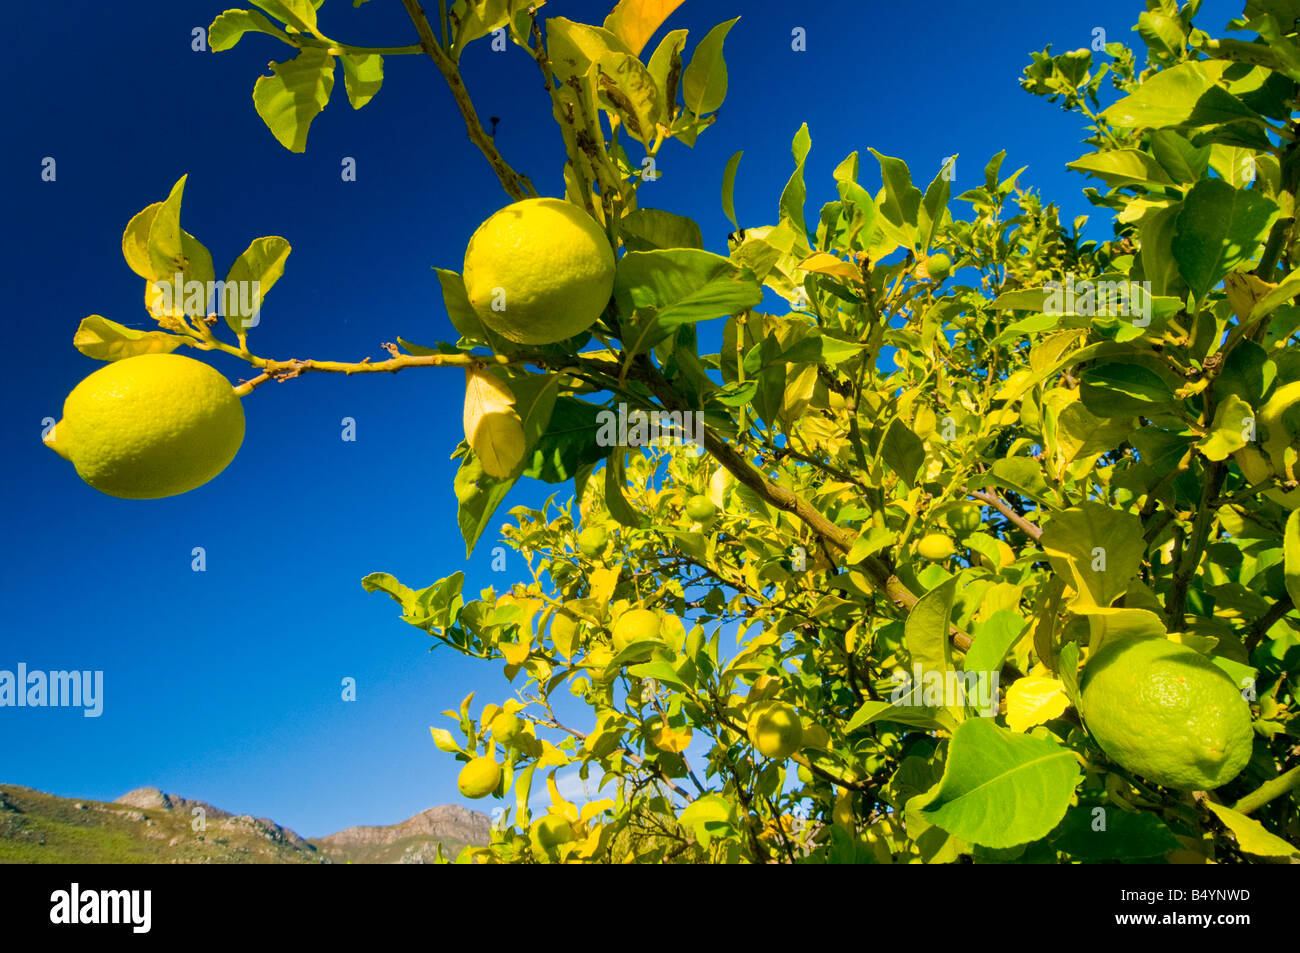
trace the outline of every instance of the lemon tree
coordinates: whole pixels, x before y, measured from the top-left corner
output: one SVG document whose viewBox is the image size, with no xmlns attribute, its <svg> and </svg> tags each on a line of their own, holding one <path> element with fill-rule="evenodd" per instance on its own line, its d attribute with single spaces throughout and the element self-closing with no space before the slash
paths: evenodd
<svg viewBox="0 0 1300 953">
<path fill-rule="evenodd" d="M 93 315 L 77 330 L 76 347 L 114 368 L 183 347 L 218 352 L 254 368 L 239 396 L 272 379 L 450 368 L 466 378 L 465 434 L 451 495 L 467 553 L 488 533 L 519 553 L 514 586 L 467 587 L 464 573 L 408 584 L 382 572 L 361 581 L 401 605 L 401 619 L 444 646 L 502 671 L 500 699 L 465 698 L 431 737 L 459 764 L 465 796 L 502 798 L 490 845 L 465 849 L 462 862 L 1039 863 L 1146 861 L 1237 863 L 1295 855 L 1300 839 L 1300 611 L 1300 245 L 1296 231 L 1300 38 L 1290 4 L 1251 0 L 1227 39 L 1193 23 L 1198 4 L 1151 0 L 1136 26 L 1143 46 L 1032 53 L 1020 85 L 1080 119 L 1086 151 L 1072 163 L 1097 214 L 1070 222 L 997 153 L 971 180 L 946 162 L 916 180 L 903 160 L 875 151 L 847 155 L 823 184 L 804 180 L 815 131 L 794 129 L 794 166 L 766 221 L 739 221 L 734 196 L 747 180 L 740 152 L 714 170 L 678 147 L 712 135 L 729 88 L 725 48 L 734 18 L 697 37 L 672 26 L 673 2 L 620 0 L 601 23 L 579 23 L 531 2 L 456 2 L 436 24 L 408 3 L 416 45 L 360 48 L 322 32 L 315 3 L 222 13 L 208 31 L 212 47 L 281 42 L 289 54 L 254 85 L 254 107 L 278 141 L 299 152 L 326 105 L 339 60 L 354 109 L 383 92 L 385 56 L 432 58 L 509 202 L 467 240 L 463 269 L 436 272 L 456 341 L 390 344 L 381 361 L 276 360 L 255 353 L 248 306 L 227 310 L 224 331 L 200 301 L 145 299 L 159 329 L 141 332 Z M 483 128 L 458 65 L 462 51 L 490 34 L 509 39 L 540 77 L 556 121 L 554 195 L 542 196 Z M 183 182 L 128 223 L 122 254 L 140 277 L 212 278 L 211 255 L 179 223 Z M 688 210 L 653 207 L 651 169 L 716 176 L 732 235 L 707 235 Z M 227 274 L 268 288 L 284 269 L 287 241 L 257 238 Z M 654 412 L 670 421 L 657 440 L 608 435 L 601 411 L 623 421 Z M 521 480 L 560 488 L 542 507 L 501 508 Z M 579 774 L 600 794 L 569 802 L 556 782 Z"/>
</svg>

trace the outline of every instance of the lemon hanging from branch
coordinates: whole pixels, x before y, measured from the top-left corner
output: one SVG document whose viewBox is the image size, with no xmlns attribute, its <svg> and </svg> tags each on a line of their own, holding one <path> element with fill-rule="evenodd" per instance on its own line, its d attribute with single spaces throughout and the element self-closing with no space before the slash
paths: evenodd
<svg viewBox="0 0 1300 953">
<path fill-rule="evenodd" d="M 551 197 L 515 202 L 491 216 L 472 235 L 466 251 L 463 276 L 468 299 L 475 312 L 491 330 L 517 344 L 540 345 L 562 341 L 589 329 L 602 314 L 612 294 L 615 266 L 614 256 L 604 232 L 585 212 L 573 204 Z"/>
<path fill-rule="evenodd" d="M 82 380 L 65 399 L 62 418 L 46 435 L 43 442 L 72 463 L 84 482 L 106 494 L 124 499 L 155 499 L 177 495 L 195 489 L 217 476 L 234 458 L 243 442 L 245 420 L 241 402 L 228 380 L 210 365 L 171 353 L 138 355 L 108 364 Z"/>
</svg>

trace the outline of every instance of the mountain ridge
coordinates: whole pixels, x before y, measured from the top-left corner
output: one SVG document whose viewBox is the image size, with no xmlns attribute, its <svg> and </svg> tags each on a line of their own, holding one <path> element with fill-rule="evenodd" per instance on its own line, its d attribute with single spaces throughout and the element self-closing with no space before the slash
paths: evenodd
<svg viewBox="0 0 1300 953">
<path fill-rule="evenodd" d="M 0 784 L 0 863 L 426 863 L 441 855 L 452 859 L 465 845 L 487 843 L 490 820 L 484 815 L 456 805 L 437 805 L 391 825 L 358 825 L 318 838 L 306 838 L 270 819 L 232 813 L 204 802 L 149 787 L 134 788 L 110 802 L 64 797 L 13 784 Z"/>
</svg>

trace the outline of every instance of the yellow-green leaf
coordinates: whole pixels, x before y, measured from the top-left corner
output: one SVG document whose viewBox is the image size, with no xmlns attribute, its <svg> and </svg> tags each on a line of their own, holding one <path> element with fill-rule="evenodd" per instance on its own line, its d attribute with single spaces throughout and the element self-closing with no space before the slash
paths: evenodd
<svg viewBox="0 0 1300 953">
<path fill-rule="evenodd" d="M 1257 821 L 1225 806 L 1208 801 L 1206 803 L 1211 810 L 1235 837 L 1241 850 L 1246 853 L 1264 857 L 1282 857 L 1300 853 L 1299 849 L 1270 832 Z"/>
<path fill-rule="evenodd" d="M 620 0 L 604 22 L 604 28 L 620 38 L 634 55 L 639 55 L 651 37 L 675 9 L 680 6 L 683 0 Z"/>
<path fill-rule="evenodd" d="M 143 331 L 129 328 L 98 315 L 91 315 L 83 320 L 74 336 L 73 344 L 82 353 L 97 360 L 114 361 L 143 354 L 171 352 L 186 342 L 181 336 L 161 331 Z"/>
<path fill-rule="evenodd" d="M 485 473 L 496 478 L 508 478 L 522 460 L 525 450 L 525 438 L 522 421 L 514 407 L 514 395 L 499 378 L 483 370 L 467 369 L 464 427 L 466 439 L 481 462 Z"/>
<path fill-rule="evenodd" d="M 1054 678 L 1028 676 L 1016 680 L 1008 689 L 1006 694 L 1008 727 L 1014 732 L 1022 732 L 1060 716 L 1069 704 L 1062 682 Z"/>
</svg>

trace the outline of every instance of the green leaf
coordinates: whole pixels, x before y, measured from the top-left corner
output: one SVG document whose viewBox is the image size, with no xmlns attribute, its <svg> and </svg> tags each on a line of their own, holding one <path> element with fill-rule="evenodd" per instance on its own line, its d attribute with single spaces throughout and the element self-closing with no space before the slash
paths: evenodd
<svg viewBox="0 0 1300 953">
<path fill-rule="evenodd" d="M 1138 185 L 1153 190 L 1173 184 L 1157 160 L 1148 153 L 1135 149 L 1120 149 L 1093 153 L 1067 164 L 1067 168 L 1093 175 L 1103 180 L 1108 187 L 1115 188 Z"/>
<path fill-rule="evenodd" d="M 687 35 L 686 29 L 679 29 L 670 32 L 663 38 L 648 62 L 647 68 L 655 83 L 666 117 L 672 114 L 676 104 L 681 74 L 681 56 Z"/>
<path fill-rule="evenodd" d="M 1040 545 L 1047 554 L 1054 570 L 1077 590 L 1077 604 L 1107 607 L 1126 590 L 1137 573 L 1146 550 L 1142 522 L 1137 515 L 1112 509 L 1102 503 L 1087 501 L 1081 505 L 1054 514 L 1044 527 Z"/>
<path fill-rule="evenodd" d="M 1134 861 L 1159 857 L 1170 851 L 1179 849 L 1180 845 L 1170 828 L 1155 814 L 1150 812 L 1132 813 L 1113 806 L 1081 804 L 1069 809 L 1052 842 L 1052 846 L 1078 860 L 1122 860 Z"/>
<path fill-rule="evenodd" d="M 293 60 L 282 63 L 270 63 L 274 75 L 260 77 L 255 83 L 253 97 L 256 110 L 276 139 L 290 151 L 300 153 L 305 151 L 310 124 L 328 102 L 334 83 L 334 58 L 319 48 L 303 48 Z"/>
<path fill-rule="evenodd" d="M 446 269 L 434 268 L 442 290 L 444 304 L 450 321 L 457 332 L 469 343 L 486 345 L 497 353 L 504 353 L 512 349 L 510 345 L 487 328 L 470 304 L 462 275 Z"/>
<path fill-rule="evenodd" d="M 548 483 L 562 483 L 574 478 L 581 471 L 608 456 L 608 448 L 600 446 L 598 439 L 598 408 L 584 401 L 566 395 L 557 397 L 545 429 L 531 449 L 522 475 L 541 480 Z"/>
<path fill-rule="evenodd" d="M 728 76 L 723 54 L 725 36 L 740 17 L 719 24 L 709 31 L 697 46 L 683 74 L 682 85 L 684 105 L 696 116 L 702 116 L 718 109 L 727 95 Z"/>
<path fill-rule="evenodd" d="M 639 208 L 625 215 L 621 225 L 621 235 L 628 251 L 646 251 L 658 249 L 685 248 L 703 249 L 703 240 L 700 226 L 690 218 L 658 209 Z"/>
<path fill-rule="evenodd" d="M 958 726 L 950 742 L 944 772 L 936 792 L 919 811 L 922 818 L 964 840 L 987 847 L 1002 848 L 1035 841 L 1052 831 L 1065 815 L 1074 790 L 1082 777 L 1073 753 L 1056 742 L 1009 731 L 984 718 L 971 718 Z"/>
<path fill-rule="evenodd" d="M 912 608 L 905 623 L 904 643 L 912 663 L 921 665 L 924 671 L 947 671 L 953 669 L 949 625 L 956 591 L 957 577 L 952 577 L 920 598 Z"/>
<path fill-rule="evenodd" d="M 325 39 L 318 31 L 317 26 L 316 6 L 309 0 L 251 0 L 255 5 L 298 31 L 309 33 L 318 38 Z"/>
<path fill-rule="evenodd" d="M 513 10 L 520 5 L 510 0 L 456 0 L 449 12 L 449 18 L 453 24 L 453 39 L 451 53 L 453 60 L 458 62 L 468 44 L 510 24 Z"/>
<path fill-rule="evenodd" d="M 1211 461 L 1223 461 L 1235 451 L 1244 448 L 1249 442 L 1246 435 L 1253 430 L 1254 414 L 1250 404 L 1235 395 L 1229 395 L 1218 405 L 1210 431 L 1197 445 L 1204 456 Z"/>
<path fill-rule="evenodd" d="M 365 54 L 341 53 L 340 58 L 343 69 L 347 96 L 354 110 L 361 108 L 369 102 L 382 86 L 383 78 L 383 57 L 379 54 Z"/>
<path fill-rule="evenodd" d="M 454 479 L 454 488 L 458 503 L 457 521 L 466 545 L 467 559 L 497 508 L 515 482 L 516 478 L 498 479 L 485 474 L 481 463 L 472 451 L 468 451 Z"/>
<path fill-rule="evenodd" d="M 653 679 L 663 684 L 670 685 L 686 690 L 691 688 L 670 664 L 661 660 L 638 664 L 628 667 L 627 671 L 630 676 Z"/>
<path fill-rule="evenodd" d="M 1085 406 L 1090 412 L 1100 417 L 1130 416 L 1140 414 L 1151 415 L 1174 401 L 1174 392 L 1161 376 L 1148 368 L 1139 364 L 1113 362 L 1092 365 L 1084 371 L 1081 380 L 1080 395 Z"/>
<path fill-rule="evenodd" d="M 625 448 L 617 447 L 609 456 L 606 464 L 604 485 L 605 491 L 605 503 L 611 516 L 626 527 L 639 528 L 643 522 L 642 515 L 629 504 L 624 494 L 625 476 Z"/>
<path fill-rule="evenodd" d="M 222 312 L 228 325 L 239 336 L 244 336 L 248 329 L 259 322 L 258 314 L 265 296 L 283 274 L 286 260 L 292 248 L 287 240 L 276 235 L 255 239 L 233 263 L 226 277 L 226 289 L 234 288 L 233 293 L 223 297 Z"/>
<path fill-rule="evenodd" d="M 1189 61 L 1160 71 L 1148 78 L 1135 92 L 1114 104 L 1103 112 L 1101 118 L 1111 125 L 1128 128 L 1146 127 L 1156 129 L 1178 126 L 1200 127 L 1246 119 L 1258 121 L 1259 115 L 1215 83 L 1229 66 L 1227 62 Z"/>
<path fill-rule="evenodd" d="M 857 729 L 876 722 L 887 721 L 930 730 L 952 731 L 957 726 L 948 710 L 923 705 L 907 704 L 896 705 L 887 701 L 870 700 L 862 704 L 845 726 L 846 733 L 851 733 Z"/>
<path fill-rule="evenodd" d="M 262 14 L 256 11 L 232 9 L 219 14 L 212 22 L 208 30 L 208 46 L 213 53 L 233 48 L 246 32 L 259 32 L 273 36 L 287 43 L 291 42 L 289 37 Z"/>
<path fill-rule="evenodd" d="M 807 231 L 804 214 L 804 206 L 806 199 L 806 187 L 804 179 L 804 167 L 812 144 L 806 123 L 802 123 L 792 142 L 792 150 L 795 161 L 795 169 L 784 188 L 779 203 L 780 212 L 783 219 L 788 219 L 795 227 L 799 236 L 805 236 Z"/>
<path fill-rule="evenodd" d="M 645 323 L 626 328 L 624 341 L 635 354 L 651 346 L 677 326 L 732 314 L 756 305 L 762 300 L 762 289 L 752 275 L 729 260 L 713 253 L 695 249 L 628 251 L 618 262 L 614 285 L 614 296 L 623 315 L 632 315 L 638 308 L 652 311 Z"/>
<path fill-rule="evenodd" d="M 1017 613 L 1003 609 L 997 611 L 974 630 L 974 640 L 964 659 L 963 670 L 967 672 L 999 672 L 1007 655 L 1026 630 L 1028 622 Z"/>
<path fill-rule="evenodd" d="M 998 485 L 1003 486 L 1044 506 L 1053 507 L 1059 505 L 1054 500 L 1054 495 L 1043 475 L 1041 463 L 1031 458 L 1025 457 L 1011 457 L 995 461 L 991 468 L 991 478 L 983 478 L 973 482 L 982 485 Z"/>
<path fill-rule="evenodd" d="M 627 53 L 610 52 L 600 55 L 587 74 L 598 94 L 601 106 L 618 114 L 630 134 L 648 150 L 657 136 L 657 125 L 666 119 L 665 105 L 661 102 L 655 81 L 645 66 L 634 56 Z"/>
<path fill-rule="evenodd" d="M 897 532 L 878 525 L 872 524 L 862 532 L 855 539 L 845 560 L 847 565 L 853 565 L 858 563 L 887 546 L 892 545 L 897 539 Z"/>
<path fill-rule="evenodd" d="M 1177 219 L 1172 249 L 1182 275 L 1199 301 L 1229 273 L 1254 257 L 1279 211 L 1276 203 L 1257 192 L 1237 189 L 1221 179 L 1204 179 L 1195 184 L 1187 195 Z"/>
<path fill-rule="evenodd" d="M 1298 854 L 1300 850 L 1286 841 L 1270 832 L 1257 821 L 1228 807 L 1213 802 L 1207 799 L 1204 803 L 1234 835 L 1242 852 L 1256 856 L 1267 857 L 1283 857 Z"/>
<path fill-rule="evenodd" d="M 180 227 L 180 213 L 186 176 L 182 176 L 174 186 L 168 198 L 158 208 L 149 225 L 147 244 L 149 263 L 153 276 L 146 289 L 146 299 L 154 316 L 162 316 L 167 310 L 163 303 L 171 297 L 171 313 L 178 315 L 183 312 L 194 317 L 206 317 L 209 291 L 215 281 L 211 255 L 203 244 Z M 192 301 L 185 286 L 195 281 L 203 286 L 202 304 Z M 176 275 L 180 275 L 182 301 L 177 302 L 174 287 Z M 173 290 L 163 297 L 158 294 L 167 290 L 154 284 L 153 280 L 169 285 Z"/>
<path fill-rule="evenodd" d="M 448 753 L 460 753 L 462 749 L 453 736 L 450 731 L 430 726 L 430 729 L 433 740 L 436 746 L 441 750 Z"/>
<path fill-rule="evenodd" d="M 899 245 L 910 249 L 915 247 L 918 218 L 923 199 L 922 193 L 912 183 L 908 167 L 902 160 L 884 155 L 871 148 L 881 167 L 884 202 L 879 204 L 879 211 L 882 217 L 882 226 Z"/>
<path fill-rule="evenodd" d="M 122 240 L 122 251 L 127 264 L 140 277 L 150 280 L 156 277 L 149 253 L 148 242 L 149 233 L 156 215 L 164 203 L 160 201 L 151 204 L 131 218 L 124 232 Z"/>
<path fill-rule="evenodd" d="M 632 56 L 631 50 L 614 34 L 606 29 L 575 22 L 563 17 L 551 17 L 546 20 L 547 54 L 553 70 L 562 81 L 574 76 L 585 77 L 594 62 L 607 52 L 620 52 Z"/>
<path fill-rule="evenodd" d="M 881 453 L 883 461 L 910 488 L 914 486 L 917 475 L 925 460 L 926 451 L 923 442 L 900 420 L 896 418 L 890 424 L 884 436 Z"/>
<path fill-rule="evenodd" d="M 725 214 L 735 230 L 740 230 L 734 206 L 734 190 L 736 174 L 740 160 L 743 155 L 743 149 L 733 154 L 725 165 L 722 184 L 722 206 Z"/>
<path fill-rule="evenodd" d="M 917 249 L 923 254 L 927 251 L 944 224 L 951 190 L 951 183 L 946 166 L 935 178 L 925 192 L 918 216 Z"/>
<path fill-rule="evenodd" d="M 1285 588 L 1295 606 L 1300 606 L 1300 509 L 1292 511 L 1288 517 L 1285 528 L 1283 545 L 1284 553 L 1284 576 Z"/>
<path fill-rule="evenodd" d="M 181 336 L 161 331 L 143 331 L 129 328 L 98 315 L 91 315 L 82 320 L 73 338 L 74 347 L 83 354 L 96 360 L 113 361 L 142 354 L 171 352 L 185 343 L 187 339 Z"/>
</svg>

